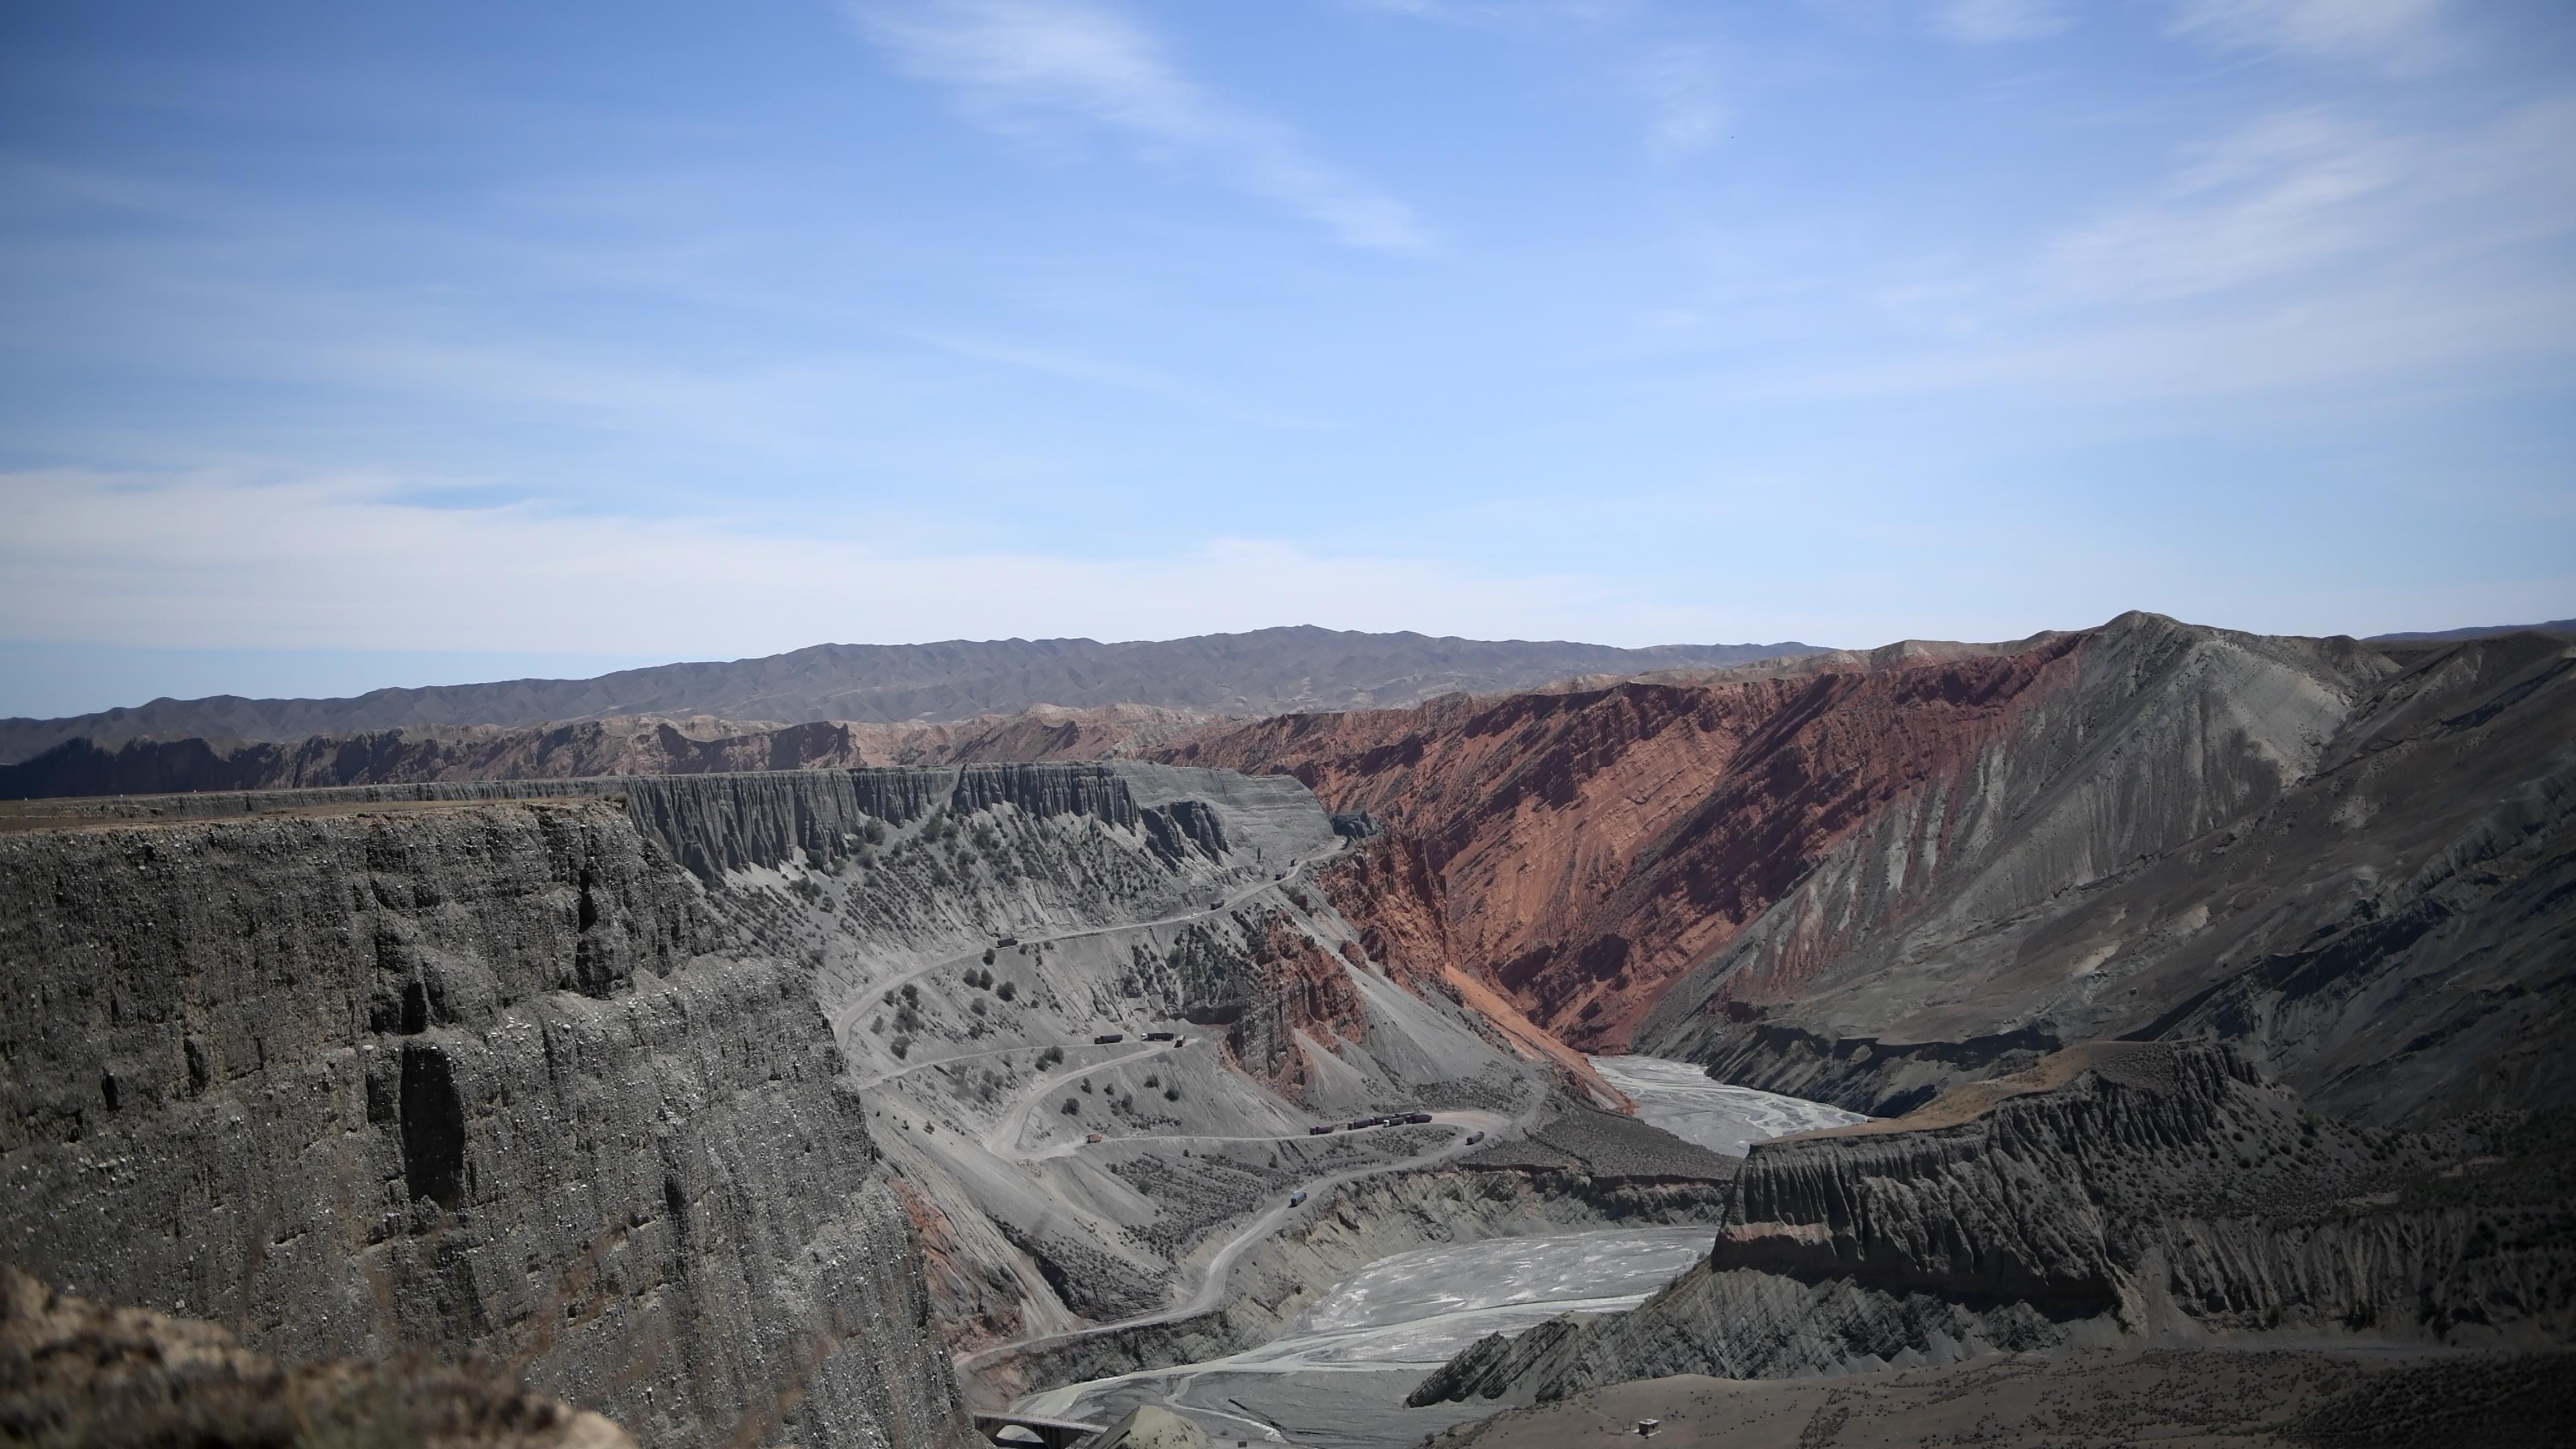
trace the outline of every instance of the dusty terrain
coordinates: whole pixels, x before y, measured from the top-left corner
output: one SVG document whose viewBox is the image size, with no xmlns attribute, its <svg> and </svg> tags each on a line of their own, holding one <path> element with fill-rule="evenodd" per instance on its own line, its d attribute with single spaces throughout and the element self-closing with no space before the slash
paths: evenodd
<svg viewBox="0 0 2576 1449">
<path fill-rule="evenodd" d="M 289 743 L 72 745 L 39 765 L 115 789 L 166 775 L 229 788 L 0 805 L 0 1195 L 16 1257 L 86 1296 L 220 1319 L 252 1354 L 383 1360 L 408 1343 L 490 1355 L 541 1392 L 608 1411 L 645 1442 L 960 1442 L 964 1404 L 1109 1418 L 1158 1404 L 1220 1441 L 1391 1447 L 1440 1429 L 1541 1443 L 1574 1413 L 1660 1415 L 1691 1442 L 2068 1442 L 2348 1443 L 2457 1425 L 2500 1438 L 2565 1419 L 2546 1387 L 2576 1329 L 2566 994 L 2576 950 L 2576 645 L 2547 633 L 2388 641 L 2265 639 L 2132 614 L 2097 630 L 1712 667 L 1563 667 L 1545 687 L 1396 708 L 1210 721 L 1251 696 L 874 726 L 609 717 L 538 729 L 420 727 Z M 1409 700 L 1499 659 L 1425 640 L 1318 665 L 1310 630 L 1224 668 L 1303 669 L 1289 693 Z"/>
<path fill-rule="evenodd" d="M 1368 812 L 1387 828 L 1327 884 L 1365 942 L 1410 965 L 1490 981 L 1537 1024 L 1574 1042 L 1711 1063 L 1724 1080 L 1884 1114 L 2084 1038 L 2216 1034 L 2245 1043 L 2321 1105 L 2386 1121 L 2421 1120 L 2470 1107 L 2567 1101 L 2567 1016 L 2556 1004 L 2576 932 L 2566 901 L 2576 809 L 2576 643 L 2540 632 L 2427 645 L 2265 638 L 2131 614 L 2100 629 L 1926 660 L 1895 649 L 1854 668 L 1805 660 L 1690 684 L 1634 682 L 1372 712 L 1279 717 L 1192 738 L 1168 757 L 1297 775 L 1337 810 Z"/>
</svg>

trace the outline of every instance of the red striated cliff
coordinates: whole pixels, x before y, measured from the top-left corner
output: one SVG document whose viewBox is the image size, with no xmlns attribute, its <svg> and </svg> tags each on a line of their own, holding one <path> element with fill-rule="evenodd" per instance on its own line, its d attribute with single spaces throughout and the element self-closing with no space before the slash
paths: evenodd
<svg viewBox="0 0 2576 1449">
<path fill-rule="evenodd" d="M 1817 856 L 1927 781 L 1954 773 L 2005 732 L 2027 700 L 2065 686 L 2081 636 L 2059 636 L 2019 652 L 1931 664 L 1689 684 L 1642 682 L 1478 700 L 1454 697 L 1411 710 L 1280 717 L 1206 735 L 1164 752 L 1174 762 L 1293 773 L 1338 811 L 1367 811 L 1387 822 L 1391 836 L 1333 883 L 1335 900 L 1370 937 L 1371 952 L 1417 974 L 1489 980 L 1541 1026 L 1589 1049 L 1620 1049 L 1666 990 L 1789 891 Z"/>
<path fill-rule="evenodd" d="M 2537 632 L 2455 643 L 2386 645 L 2241 634 L 2132 613 L 2096 629 L 1996 651 L 1885 651 L 1848 668 L 1828 659 L 1693 681 L 1642 680 L 1489 699 L 1449 698 L 1411 711 L 1295 716 L 1205 732 L 1164 752 L 1176 760 L 1295 774 L 1339 811 L 1370 811 L 1388 831 L 1329 884 L 1375 955 L 1419 976 L 1487 982 L 1545 1030 L 1590 1050 L 1630 1048 L 1700 1061 L 1726 1080 L 1887 1113 L 2077 1039 L 2214 1035 L 2242 1043 L 2323 1105 L 2395 1121 L 2474 1107 L 2568 1102 L 2564 966 L 2576 934 L 2576 644 Z"/>
</svg>

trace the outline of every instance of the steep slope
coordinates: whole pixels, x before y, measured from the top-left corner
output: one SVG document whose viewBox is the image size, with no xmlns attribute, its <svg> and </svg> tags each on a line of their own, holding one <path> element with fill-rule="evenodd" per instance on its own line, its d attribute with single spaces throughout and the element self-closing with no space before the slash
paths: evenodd
<svg viewBox="0 0 2576 1449">
<path fill-rule="evenodd" d="M 1813 862 L 1803 886 L 1665 999 L 1640 1035 L 1656 1049 L 1712 1063 L 1729 1078 L 1886 1112 L 2021 1054 L 2080 1037 L 2221 1035 L 2249 1045 L 2322 1108 L 2381 1121 L 2426 1120 L 2486 1106 L 2568 1103 L 2569 962 L 2576 959 L 2576 644 L 2533 633 L 2397 654 L 2286 654 L 2278 642 L 2174 627 L 2108 631 L 2081 652 L 2078 684 L 1944 786 L 1920 792 Z"/>
<path fill-rule="evenodd" d="M 2389 1119 L 2479 1104 L 2558 1102 L 2571 1088 L 2547 1065 L 2566 1049 L 2576 682 L 2568 639 L 2536 634 L 2403 649 L 2242 635 L 2133 614 L 2094 631 L 2041 637 L 2026 648 L 1915 661 L 1900 651 L 1856 669 L 1794 663 L 1688 685 L 1642 682 L 1357 714 L 1280 717 L 1216 732 L 1165 750 L 1170 758 L 1297 774 L 1338 810 L 1365 811 L 1388 828 L 1333 885 L 1344 910 L 1388 959 L 1487 980 L 1542 1025 L 1581 1043 L 1707 1061 L 1724 1079 L 1885 1113 L 2078 1038 L 2216 1032 L 2251 1044 L 2323 1104 Z"/>
<path fill-rule="evenodd" d="M 2020 653 L 1972 658 L 1926 670 L 1862 669 L 1694 686 L 1630 681 L 1595 689 L 1441 701 L 1417 710 L 1277 717 L 1194 739 L 1165 752 L 1172 760 L 1293 773 L 1338 810 L 1368 813 L 1388 827 L 1366 864 L 1334 882 L 1336 899 L 1410 965 L 1455 965 L 1500 987 L 1540 1025 L 1588 1048 L 1620 1049 L 1661 994 L 1792 889 L 1812 860 L 1888 807 L 2004 735 L 2030 699 L 2065 687 L 2072 636 Z"/>
<path fill-rule="evenodd" d="M 1803 644 L 1678 646 L 1631 649 L 1563 642 L 1484 641 L 1297 627 L 1159 641 L 1103 643 L 1086 639 L 959 641 L 914 645 L 823 645 L 765 658 L 658 666 L 582 680 L 533 680 L 381 691 L 338 700 L 170 699 L 65 720 L 0 720 L 0 763 L 16 763 L 77 737 L 109 748 L 133 738 L 279 740 L 423 725 L 519 725 L 641 715 L 794 723 L 819 720 L 875 722 L 954 721 L 1040 706 L 1095 707 L 1131 704 L 1226 714 L 1409 703 L 1451 691 L 1525 688 L 1576 675 L 1716 666 L 1805 651 Z"/>
<path fill-rule="evenodd" d="M 2111 1042 L 2055 1053 L 2022 1075 L 1960 1089 L 1911 1116 L 1754 1145 L 1709 1258 L 1637 1310 L 1588 1323 L 1564 1318 L 1515 1340 L 1486 1339 L 1424 1382 L 1417 1400 L 1471 1397 L 1547 1400 L 1606 1384 L 1678 1373 L 1759 1379 L 1948 1362 L 1994 1353 L 2220 1338 L 2548 1347 L 2576 1334 L 2576 1221 L 2569 1218 L 2568 1116 L 2487 1119 L 2428 1136 L 2351 1127 L 2309 1112 L 2225 1047 Z"/>
<path fill-rule="evenodd" d="M 649 1442 L 969 1443 L 947 1368 L 930 1346 L 918 1260 L 804 966 L 748 939 L 702 905 L 700 888 L 613 804 L 580 800 L 299 806 L 291 797 L 248 819 L 76 823 L 0 834 L 0 1208 L 10 1256 L 71 1292 L 221 1319 L 256 1350 L 296 1358 L 382 1357 L 406 1345 L 491 1354 L 547 1392 L 609 1412 Z"/>
</svg>

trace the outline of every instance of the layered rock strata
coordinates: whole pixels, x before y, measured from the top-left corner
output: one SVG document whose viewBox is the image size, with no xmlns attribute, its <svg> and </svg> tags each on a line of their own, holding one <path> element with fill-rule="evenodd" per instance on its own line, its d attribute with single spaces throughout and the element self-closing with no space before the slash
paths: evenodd
<svg viewBox="0 0 2576 1449">
<path fill-rule="evenodd" d="M 2312 1114 L 2225 1047 L 2107 1043 L 2055 1054 L 2020 1076 L 1959 1090 L 1910 1118 L 1775 1139 L 1752 1148 L 1709 1259 L 1639 1309 L 1592 1323 L 1562 1319 L 1513 1340 L 1486 1339 L 1424 1382 L 1417 1402 L 1474 1397 L 1546 1400 L 1609 1383 L 1681 1373 L 1760 1379 L 1944 1362 L 1981 1354 L 2107 1346 L 2150 1336 L 2274 1335 L 2481 1346 L 2558 1344 L 2576 1333 L 2576 1225 L 2564 1119 L 2465 1123 L 2443 1138 L 2354 1127 Z"/>
<path fill-rule="evenodd" d="M 929 1342 L 923 1284 L 904 1214 L 886 1184 L 805 965 L 761 952 L 702 906 L 700 889 L 624 811 L 602 800 L 413 803 L 383 812 L 330 802 L 246 818 L 96 823 L 0 834 L 0 1203 L 8 1255 L 82 1294 L 220 1320 L 258 1351 L 305 1359 L 385 1356 L 405 1346 L 488 1353 L 546 1392 L 609 1412 L 651 1442 L 966 1443 L 952 1380 Z"/>
<path fill-rule="evenodd" d="M 2570 1101 L 2564 997 L 2576 929 L 2576 645 L 2533 632 L 2436 646 L 2267 638 L 2129 614 L 2101 628 L 1983 653 L 1810 662 L 1727 675 L 1432 703 L 1416 710 L 1279 717 L 1168 748 L 1171 759 L 1295 774 L 1338 811 L 1366 811 L 1386 827 L 1330 885 L 1370 950 L 1426 978 L 1477 979 L 1565 1040 L 1708 1062 L 1726 1080 L 1878 1113 L 1902 1112 L 1950 1085 L 2022 1066 L 2069 1040 L 2220 1035 L 2244 1043 L 2324 1107 L 2384 1122 Z"/>
</svg>

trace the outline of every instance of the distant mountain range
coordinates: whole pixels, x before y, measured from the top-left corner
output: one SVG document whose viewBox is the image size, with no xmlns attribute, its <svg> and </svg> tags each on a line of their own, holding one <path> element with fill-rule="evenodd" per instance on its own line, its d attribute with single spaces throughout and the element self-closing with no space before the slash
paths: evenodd
<svg viewBox="0 0 2576 1449">
<path fill-rule="evenodd" d="M 2561 619 L 2534 624 L 2477 626 L 2441 631 L 2404 632 L 2369 636 L 2366 642 L 2425 642 L 2430 643 L 2462 641 L 2503 636 L 2523 632 L 2560 633 L 2576 633 L 2576 619 Z"/>
<path fill-rule="evenodd" d="M 525 680 L 375 691 L 346 699 L 167 699 L 68 719 L 0 719 L 0 764 L 20 762 L 76 738 L 111 747 L 133 739 L 289 740 L 427 725 L 522 725 L 645 716 L 791 724 L 830 720 L 866 723 L 952 722 L 1049 706 L 1088 708 L 1125 704 L 1226 715 L 1401 706 L 1449 693 L 1523 689 L 1577 676 L 1714 668 L 1821 651 L 1800 643 L 1662 646 L 1634 649 L 1558 641 L 1496 641 L 1284 627 L 1165 641 L 1103 643 L 1088 639 L 954 641 L 912 645 L 821 645 L 764 658 L 655 666 L 580 680 Z"/>
</svg>

